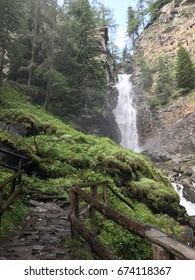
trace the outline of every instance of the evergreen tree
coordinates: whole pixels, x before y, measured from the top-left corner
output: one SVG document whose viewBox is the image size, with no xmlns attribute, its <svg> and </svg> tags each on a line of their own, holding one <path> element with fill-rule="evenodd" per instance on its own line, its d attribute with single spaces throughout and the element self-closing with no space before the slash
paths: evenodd
<svg viewBox="0 0 195 280">
<path fill-rule="evenodd" d="M 70 3 L 68 12 L 70 20 L 74 23 L 74 38 L 73 38 L 76 51 L 77 72 L 75 77 L 77 78 L 77 84 L 79 84 L 79 88 L 80 92 L 79 94 L 80 98 L 80 102 L 84 104 L 86 111 L 88 110 L 88 106 L 93 99 L 91 95 L 94 92 L 89 89 L 96 85 L 97 89 L 103 86 L 102 79 L 105 74 L 100 60 L 98 56 L 100 53 L 97 47 L 98 45 L 96 33 L 95 28 L 95 23 L 92 10 L 88 0 L 77 0 Z M 99 99 L 102 100 L 102 98 Z"/>
<path fill-rule="evenodd" d="M 193 88 L 195 85 L 195 69 L 189 53 L 184 47 L 180 45 L 177 52 L 177 56 L 176 73 L 176 77 L 177 83 L 179 88 Z"/>
<path fill-rule="evenodd" d="M 135 41 L 136 39 L 139 35 L 139 29 L 141 21 L 139 16 L 137 12 L 131 7 L 129 7 L 128 10 L 128 17 L 127 30 L 128 34 L 131 39 L 133 48 L 135 47 Z"/>
<path fill-rule="evenodd" d="M 157 84 L 155 88 L 155 92 L 157 95 L 159 99 L 161 104 L 163 104 L 167 103 L 170 96 L 173 90 L 173 78 L 171 72 L 172 74 L 172 68 L 170 64 L 170 61 L 168 57 L 163 55 L 158 58 L 157 67 L 157 80 L 156 82 Z"/>
<path fill-rule="evenodd" d="M 139 55 L 138 59 L 138 63 L 139 75 L 138 80 L 137 82 L 141 89 L 145 90 L 149 89 L 152 85 L 153 82 L 152 73 L 151 69 L 150 69 L 148 64 L 144 58 L 143 55 Z"/>
<path fill-rule="evenodd" d="M 39 36 L 40 32 L 40 26 L 41 8 L 41 0 L 35 0 L 29 2 L 30 7 L 29 8 L 31 19 L 31 55 L 30 62 L 28 66 L 28 73 L 29 71 L 28 80 L 28 87 L 30 87 L 32 82 L 33 75 L 33 71 L 36 66 L 36 53 L 38 46 L 39 40 L 40 40 Z"/>
<path fill-rule="evenodd" d="M 172 2 L 172 0 L 145 0 L 146 4 L 147 4 L 147 8 L 148 22 L 147 27 L 151 25 L 158 17 L 160 13 L 160 11 L 164 5 L 165 5 Z"/>
<path fill-rule="evenodd" d="M 95 23 L 98 29 L 99 28 L 105 27 L 109 28 L 110 33 L 111 33 L 115 30 L 117 26 L 114 19 L 113 10 L 112 10 L 108 7 L 105 6 L 102 2 L 95 0 L 91 2 L 93 3 L 93 5 L 92 7 L 95 19 Z"/>
<path fill-rule="evenodd" d="M 17 31 L 20 27 L 20 18 L 21 14 L 20 13 L 22 9 L 22 0 L 0 0 L 0 86 L 2 85 L 3 79 L 3 72 L 5 64 L 5 56 L 7 53 L 7 58 L 13 50 L 14 41 L 16 40 Z"/>
<path fill-rule="evenodd" d="M 146 4 L 147 1 L 143 0 L 138 0 L 137 7 L 137 9 L 136 10 L 138 15 L 139 15 L 142 28 L 144 31 L 146 24 L 146 17 L 148 13 L 148 8 Z"/>
</svg>

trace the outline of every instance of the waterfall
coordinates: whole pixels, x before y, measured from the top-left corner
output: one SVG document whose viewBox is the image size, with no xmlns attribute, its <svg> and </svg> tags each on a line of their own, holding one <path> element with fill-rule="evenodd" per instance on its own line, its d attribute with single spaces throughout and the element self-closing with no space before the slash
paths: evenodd
<svg viewBox="0 0 195 280">
<path fill-rule="evenodd" d="M 118 91 L 118 103 L 116 107 L 113 111 L 117 123 L 121 133 L 122 139 L 120 144 L 122 147 L 130 149 L 134 151 L 139 152 L 138 139 L 137 127 L 136 122 L 136 109 L 134 108 L 133 101 L 133 97 L 134 93 L 132 88 L 132 84 L 130 80 L 130 75 L 125 74 L 122 74 L 118 75 L 118 82 L 116 85 L 116 87 Z"/>
</svg>

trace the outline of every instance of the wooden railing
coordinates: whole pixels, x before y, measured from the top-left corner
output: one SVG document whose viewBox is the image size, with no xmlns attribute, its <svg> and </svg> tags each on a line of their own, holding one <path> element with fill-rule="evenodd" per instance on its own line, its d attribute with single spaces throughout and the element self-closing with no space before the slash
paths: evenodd
<svg viewBox="0 0 195 280">
<path fill-rule="evenodd" d="M 12 165 L 4 163 L 1 161 L 1 157 L 0 160 L 0 165 L 9 169 L 16 171 L 20 171 L 22 168 L 24 160 L 27 160 L 27 157 L 23 156 L 13 152 L 0 148 L 0 154 L 3 154 L 11 157 L 12 158 L 16 159 L 17 161 L 17 166 Z"/>
<path fill-rule="evenodd" d="M 8 178 L 1 182 L 0 183 L 0 218 L 3 214 L 9 207 L 13 202 L 22 189 L 21 181 L 21 177 L 24 172 L 23 169 L 12 176 Z M 8 187 L 6 186 L 10 186 L 10 190 L 9 190 L 8 194 L 5 194 L 4 190 Z"/>
<path fill-rule="evenodd" d="M 0 182 L 0 218 L 3 214 L 9 207 L 13 202 L 22 189 L 21 181 L 21 177 L 24 172 L 24 170 L 22 170 L 23 161 L 27 159 L 27 158 L 21 155 L 2 149 L 0 149 L 0 153 L 15 159 L 17 160 L 17 166 L 7 164 L 0 161 L 0 165 L 7 168 L 16 171 L 14 172 L 16 173 L 11 176 Z"/>
<path fill-rule="evenodd" d="M 153 253 L 153 259 L 157 259 L 166 260 L 170 259 L 189 260 L 195 260 L 195 250 L 180 242 L 172 238 L 167 236 L 168 235 L 155 227 L 142 223 L 130 218 L 123 214 L 113 209 L 107 205 L 108 189 L 111 189 L 107 182 L 96 182 L 98 183 L 77 184 L 73 185 L 71 191 L 71 210 L 69 215 L 69 219 L 71 223 L 71 234 L 72 238 L 78 239 L 80 233 L 87 242 L 88 242 L 91 247 L 101 259 L 118 259 L 106 248 L 100 242 L 97 236 L 92 233 L 83 223 L 80 218 L 80 209 L 79 205 L 81 197 L 89 206 L 89 214 L 93 221 L 95 221 L 95 211 L 97 211 L 129 231 L 130 232 L 148 240 L 152 243 Z M 103 186 L 103 204 L 97 200 L 97 187 Z M 88 193 L 82 189 L 90 186 L 90 193 Z"/>
</svg>

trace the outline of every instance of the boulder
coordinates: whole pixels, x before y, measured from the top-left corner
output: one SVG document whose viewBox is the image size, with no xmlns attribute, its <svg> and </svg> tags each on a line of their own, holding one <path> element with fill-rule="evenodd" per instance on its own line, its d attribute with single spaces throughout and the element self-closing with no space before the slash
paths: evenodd
<svg viewBox="0 0 195 280">
<path fill-rule="evenodd" d="M 181 183 L 182 184 L 184 188 L 183 189 L 183 195 L 185 199 L 193 203 L 195 203 L 195 187 L 192 186 L 190 182 L 190 180 L 185 178 L 185 179 L 182 180 Z"/>
</svg>

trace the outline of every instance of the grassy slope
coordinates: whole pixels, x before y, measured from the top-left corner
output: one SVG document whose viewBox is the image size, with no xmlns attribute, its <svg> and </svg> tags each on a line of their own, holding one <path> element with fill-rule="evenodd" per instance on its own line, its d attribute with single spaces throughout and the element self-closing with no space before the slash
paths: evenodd
<svg viewBox="0 0 195 280">
<path fill-rule="evenodd" d="M 28 131 L 28 137 L 19 137 L 13 136 L 0 129 L 0 141 L 5 145 L 14 151 L 20 153 L 27 155 L 32 161 L 33 170 L 31 174 L 26 174 L 24 178 L 25 185 L 46 190 L 54 190 L 63 195 L 69 199 L 69 192 L 71 184 L 78 182 L 83 182 L 108 180 L 112 186 L 118 191 L 122 186 L 134 207 L 133 210 L 124 205 L 111 195 L 110 202 L 113 207 L 131 217 L 136 219 L 159 227 L 169 234 L 179 235 L 183 229 L 173 218 L 165 216 L 161 213 L 166 213 L 173 217 L 181 215 L 181 211 L 179 205 L 179 197 L 165 176 L 157 169 L 153 165 L 146 157 L 128 150 L 123 149 L 109 139 L 105 138 L 98 138 L 80 133 L 53 116 L 47 113 L 39 107 L 32 106 L 25 96 L 8 88 L 2 88 L 0 91 L 0 119 L 12 126 L 19 124 Z M 103 230 L 100 236 L 103 242 L 109 246 L 114 252 L 123 258 L 149 258 L 150 254 L 148 243 L 144 241 L 138 242 L 139 238 L 131 235 L 111 222 L 102 220 L 101 216 L 99 219 Z M 7 228 L 7 223 L 11 223 L 12 209 L 14 205 L 6 215 L 5 224 Z M 6 171 L 1 169 L 0 176 L 6 177 Z"/>
</svg>

